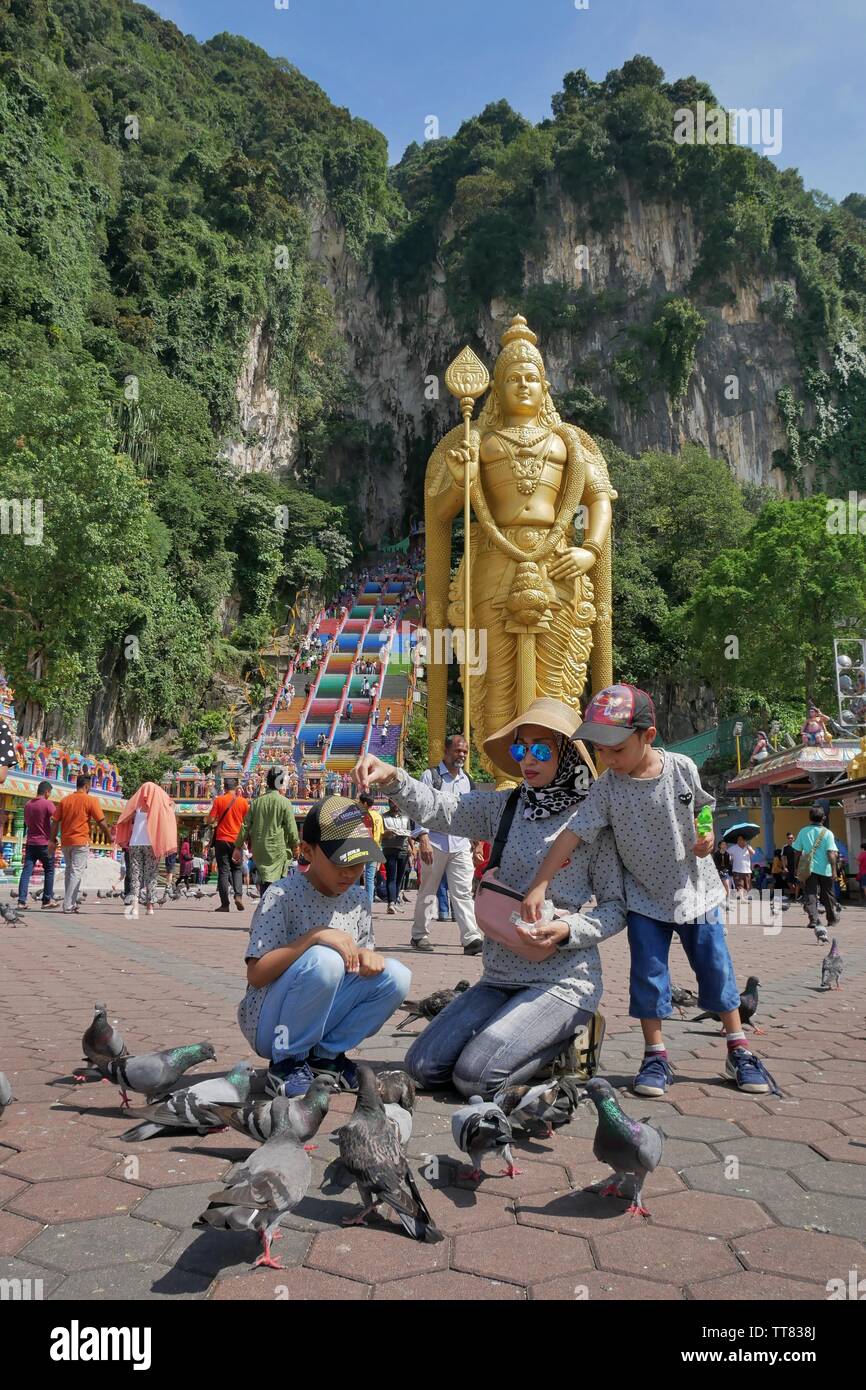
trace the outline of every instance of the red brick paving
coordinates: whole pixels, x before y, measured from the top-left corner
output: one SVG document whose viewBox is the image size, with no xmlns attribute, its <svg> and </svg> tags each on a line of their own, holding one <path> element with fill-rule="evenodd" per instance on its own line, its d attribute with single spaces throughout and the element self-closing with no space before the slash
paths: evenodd
<svg viewBox="0 0 866 1390">
<path fill-rule="evenodd" d="M 764 937 L 759 928 L 732 927 L 729 940 L 740 980 L 756 972 L 763 982 L 759 1019 L 768 1035 L 751 1040 L 783 1087 L 784 1099 L 743 1097 L 723 1081 L 724 1047 L 713 1024 L 676 1020 L 668 1024 L 668 1044 L 678 1079 L 662 1104 L 623 1095 L 630 1114 L 654 1117 L 667 1136 L 663 1166 L 645 1185 L 650 1221 L 624 1216 L 625 1203 L 582 1190 L 606 1174 L 592 1157 L 592 1116 L 584 1111 L 549 1141 L 517 1140 L 518 1179 L 503 1178 L 495 1161 L 478 1187 L 453 1182 L 452 1097 L 421 1097 L 409 1153 L 444 1241 L 417 1245 L 393 1219 L 374 1219 L 365 1230 L 339 1225 L 358 1197 L 353 1191 L 325 1199 L 315 1185 L 335 1150 L 328 1137 L 354 1105 L 351 1097 L 337 1097 L 314 1159 L 314 1186 L 274 1249 L 289 1267 L 284 1271 L 251 1270 L 259 1248 L 254 1237 L 195 1231 L 191 1223 L 231 1162 L 241 1160 L 253 1145 L 240 1134 L 176 1135 L 131 1145 L 118 1137 L 128 1126 L 113 1086 L 69 1080 L 80 1061 L 80 1038 L 97 998 L 106 1000 L 133 1052 L 201 1039 L 215 1043 L 221 1068 L 250 1054 L 235 1024 L 235 1007 L 243 989 L 243 952 L 252 906 L 238 919 L 213 918 L 211 900 L 186 901 L 130 923 L 117 903 L 88 903 L 76 918 L 29 914 L 26 926 L 1 932 L 0 1067 L 10 1076 L 16 1098 L 0 1122 L 0 1254 L 44 1275 L 49 1297 L 203 1298 L 241 1300 L 727 1300 L 827 1298 L 826 1282 L 866 1268 L 866 1243 L 850 1234 L 866 1230 L 866 1032 L 861 1001 L 866 964 L 866 911 L 846 908 L 838 936 L 846 963 L 843 992 L 815 990 L 821 951 L 792 908 L 782 934 Z M 388 918 L 377 905 L 377 942 L 413 970 L 413 995 L 480 974 L 480 961 L 462 957 L 453 923 L 434 926 L 435 954 L 426 957 L 407 950 L 409 909 Z M 623 934 L 603 947 L 608 1030 L 601 1072 L 625 1087 L 640 1053 L 640 1029 L 627 1015 L 627 945 Z M 358 1054 L 388 1066 L 399 1065 L 410 1036 L 394 1038 L 395 1019 Z M 686 959 L 674 945 L 673 979 L 691 984 Z M 438 1175 L 425 1180 L 421 1153 L 439 1157 Z"/>
</svg>

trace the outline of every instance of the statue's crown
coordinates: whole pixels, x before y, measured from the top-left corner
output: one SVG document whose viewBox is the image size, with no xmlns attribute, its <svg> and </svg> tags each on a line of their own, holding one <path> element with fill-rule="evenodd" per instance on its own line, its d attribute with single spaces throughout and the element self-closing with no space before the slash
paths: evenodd
<svg viewBox="0 0 866 1390">
<path fill-rule="evenodd" d="M 537 342 L 537 335 L 530 329 L 524 316 L 518 314 L 513 317 L 510 325 L 500 338 L 500 343 L 503 348 L 513 342 L 524 341 L 534 346 Z"/>
</svg>

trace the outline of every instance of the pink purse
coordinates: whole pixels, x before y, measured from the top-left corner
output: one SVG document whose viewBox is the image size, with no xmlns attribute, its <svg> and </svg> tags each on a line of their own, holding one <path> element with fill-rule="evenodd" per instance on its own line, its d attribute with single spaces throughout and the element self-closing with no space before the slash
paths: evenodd
<svg viewBox="0 0 866 1390">
<path fill-rule="evenodd" d="M 525 942 L 518 933 L 518 928 L 510 919 L 519 908 L 524 895 L 498 880 L 498 868 L 520 795 L 520 788 L 515 788 L 510 794 L 508 803 L 502 813 L 490 857 L 489 866 L 479 881 L 475 899 L 475 916 L 478 927 L 487 938 L 497 942 L 528 961 L 537 962 L 549 959 L 557 950 L 556 946 L 533 946 Z"/>
</svg>

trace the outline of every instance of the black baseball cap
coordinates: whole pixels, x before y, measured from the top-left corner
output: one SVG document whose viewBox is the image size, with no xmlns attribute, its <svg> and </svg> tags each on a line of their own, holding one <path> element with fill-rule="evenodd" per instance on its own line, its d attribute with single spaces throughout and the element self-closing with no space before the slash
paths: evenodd
<svg viewBox="0 0 866 1390">
<path fill-rule="evenodd" d="M 355 802 L 340 796 L 330 796 L 314 805 L 305 818 L 301 839 L 310 845 L 319 845 L 326 856 L 334 863 L 344 867 L 384 862 L 384 856 L 370 834 L 365 821 L 364 813 Z"/>
</svg>

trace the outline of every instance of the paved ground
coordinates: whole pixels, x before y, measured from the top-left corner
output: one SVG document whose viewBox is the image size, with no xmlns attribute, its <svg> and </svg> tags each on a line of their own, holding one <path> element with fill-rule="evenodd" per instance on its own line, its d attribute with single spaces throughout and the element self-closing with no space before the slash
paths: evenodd
<svg viewBox="0 0 866 1390">
<path fill-rule="evenodd" d="M 820 948 L 793 908 L 781 934 L 765 935 L 759 925 L 732 927 L 729 938 L 741 984 L 750 972 L 763 980 L 760 1049 L 785 1093 L 783 1100 L 742 1097 L 721 1079 L 725 1048 L 711 1024 L 670 1023 L 669 1044 L 678 1078 L 665 1103 L 626 1099 L 631 1114 L 651 1114 L 667 1134 L 664 1162 L 646 1188 L 653 1220 L 637 1224 L 622 1214 L 624 1204 L 581 1191 L 604 1174 L 591 1155 L 592 1116 L 583 1114 L 548 1142 L 520 1144 L 521 1178 L 487 1177 L 477 1191 L 455 1182 L 449 1119 L 454 1097 L 421 1097 L 409 1150 L 420 1170 L 438 1174 L 426 1187 L 432 1212 L 448 1238 L 441 1245 L 417 1245 L 389 1222 L 346 1231 L 339 1222 L 355 1200 L 325 1199 L 313 1187 L 276 1248 L 288 1271 L 249 1271 L 258 1249 L 252 1236 L 192 1231 L 192 1223 L 225 1171 L 251 1147 L 239 1134 L 162 1138 L 129 1146 L 116 1137 L 127 1127 L 113 1087 L 99 1083 L 69 1086 L 94 1000 L 105 999 L 133 1051 L 202 1039 L 213 1041 L 221 1065 L 249 1055 L 234 1019 L 243 974 L 244 918 L 215 916 L 207 897 L 128 922 L 119 903 L 88 903 L 76 918 L 31 911 L 20 929 L 0 928 L 0 1066 L 11 1078 L 17 1098 L 0 1121 L 0 1276 L 42 1279 L 45 1298 L 306 1299 L 827 1299 L 827 1281 L 866 1276 L 866 1029 L 862 988 L 866 971 L 866 911 L 847 909 L 839 935 L 846 966 L 842 992 L 818 993 Z M 396 919 L 377 906 L 378 945 L 412 966 L 414 993 L 480 975 L 480 960 L 463 958 L 452 923 L 433 929 L 438 951 L 431 958 L 408 952 L 408 908 Z M 626 1013 L 627 948 L 624 934 L 604 947 L 606 1036 L 601 1073 L 624 1086 L 640 1053 L 639 1034 Z M 390 1024 L 361 1053 L 373 1063 L 399 1064 L 406 1045 Z M 314 1157 L 315 1183 L 335 1150 L 327 1136 L 354 1101 L 339 1097 Z M 684 958 L 676 946 L 674 980 L 692 984 Z"/>
</svg>

